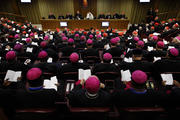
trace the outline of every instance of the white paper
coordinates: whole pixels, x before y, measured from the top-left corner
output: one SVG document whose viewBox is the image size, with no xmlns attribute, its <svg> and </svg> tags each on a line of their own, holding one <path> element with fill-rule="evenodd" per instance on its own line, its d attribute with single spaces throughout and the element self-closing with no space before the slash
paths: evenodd
<svg viewBox="0 0 180 120">
<path fill-rule="evenodd" d="M 89 69 L 86 70 L 80 69 L 78 71 L 79 76 L 79 80 L 83 80 L 81 79 L 87 80 L 87 77 L 88 79 L 91 75 L 91 70 Z"/>
<path fill-rule="evenodd" d="M 128 41 L 130 39 L 132 39 L 132 37 L 128 37 Z"/>
<path fill-rule="evenodd" d="M 157 60 L 161 60 L 161 57 L 154 57 L 154 61 L 152 62 L 156 62 Z"/>
<path fill-rule="evenodd" d="M 145 38 L 142 40 L 146 43 L 149 41 L 147 40 L 149 39 Z"/>
<path fill-rule="evenodd" d="M 30 34 L 26 34 L 26 37 L 30 36 L 28 35 Z"/>
<path fill-rule="evenodd" d="M 54 58 L 49 57 L 47 61 L 47 63 L 52 63 L 53 59 Z"/>
<path fill-rule="evenodd" d="M 153 47 L 149 47 L 148 45 L 148 51 L 153 51 Z"/>
<path fill-rule="evenodd" d="M 24 28 L 27 28 L 26 24 L 25 26 L 24 24 Z"/>
<path fill-rule="evenodd" d="M 45 79 L 43 85 L 45 90 L 46 89 L 50 89 L 51 86 L 50 83 L 51 85 L 50 80 L 46 79 Z"/>
<path fill-rule="evenodd" d="M 125 56 L 124 60 L 125 62 L 132 63 L 133 61 L 131 57 L 127 58 Z"/>
<path fill-rule="evenodd" d="M 79 69 L 78 72 L 79 76 L 79 80 L 85 79 L 84 78 L 84 70 L 83 69 Z"/>
<path fill-rule="evenodd" d="M 29 46 L 26 50 L 26 52 L 31 52 L 32 54 L 33 48 L 29 48 Z"/>
<path fill-rule="evenodd" d="M 26 41 L 26 38 L 22 38 L 22 41 Z"/>
<path fill-rule="evenodd" d="M 112 63 L 110 64 L 114 63 L 113 59 L 112 58 L 110 63 Z"/>
<path fill-rule="evenodd" d="M 52 77 L 51 78 L 52 83 L 57 84 L 58 84 L 58 81 L 56 76 Z"/>
<path fill-rule="evenodd" d="M 82 63 L 83 63 L 83 60 L 80 60 L 77 62 Z"/>
<path fill-rule="evenodd" d="M 153 33 L 154 36 L 162 35 L 160 33 Z"/>
<path fill-rule="evenodd" d="M 29 59 L 25 59 L 27 60 L 23 63 L 26 65 L 30 63 L 32 61 Z"/>
<path fill-rule="evenodd" d="M 53 35 L 50 35 L 50 40 L 54 39 L 53 38 Z"/>
<path fill-rule="evenodd" d="M 106 50 L 109 50 L 110 49 L 110 45 L 108 43 L 106 46 Z"/>
<path fill-rule="evenodd" d="M 43 39 L 43 37 L 41 35 L 39 38 Z"/>
<path fill-rule="evenodd" d="M 169 43 L 165 40 L 163 40 L 163 43 L 166 45 Z"/>
<path fill-rule="evenodd" d="M 33 36 L 36 38 L 38 38 L 38 35 Z"/>
<path fill-rule="evenodd" d="M 7 72 L 4 80 L 10 79 L 8 81 L 13 79 L 15 72 L 11 70 L 8 70 Z"/>
<path fill-rule="evenodd" d="M 173 78 L 172 74 L 161 74 L 161 77 L 163 81 L 166 81 L 166 83 L 164 84 L 169 85 L 173 85 Z"/>
<path fill-rule="evenodd" d="M 168 46 L 168 50 L 172 48 L 176 48 L 173 46 Z"/>
<path fill-rule="evenodd" d="M 8 78 L 8 81 L 13 82 L 17 82 L 18 77 L 21 77 L 21 71 L 17 71 L 17 72 L 10 70 L 8 70 L 6 74 L 5 79 L 6 81 Z"/>
<path fill-rule="evenodd" d="M 12 81 L 10 82 L 17 82 L 17 80 L 20 76 L 21 78 L 21 71 L 17 71 L 17 73 L 16 71 Z M 9 79 L 9 81 L 10 81 L 10 80 Z"/>
<path fill-rule="evenodd" d="M 20 33 L 20 30 L 15 31 L 18 33 Z"/>
<path fill-rule="evenodd" d="M 131 81 L 131 74 L 129 70 L 123 71 L 122 69 L 121 72 L 121 78 L 122 76 L 121 80 L 124 81 L 128 81 L 126 82 Z"/>
<path fill-rule="evenodd" d="M 9 51 L 9 49 L 7 48 L 4 50 Z"/>
<path fill-rule="evenodd" d="M 50 80 L 46 79 L 44 81 L 44 89 L 55 89 L 57 92 L 57 88 L 56 84 L 58 84 L 57 77 L 55 75 L 53 78 L 52 76 Z"/>
<path fill-rule="evenodd" d="M 38 46 L 38 43 L 34 42 L 33 42 L 30 44 L 37 46 Z"/>
</svg>

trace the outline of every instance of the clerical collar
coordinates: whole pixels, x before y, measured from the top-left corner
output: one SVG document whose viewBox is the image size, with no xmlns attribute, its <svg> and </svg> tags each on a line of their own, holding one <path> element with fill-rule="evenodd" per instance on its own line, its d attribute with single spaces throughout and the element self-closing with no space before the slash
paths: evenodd
<svg viewBox="0 0 180 120">
<path fill-rule="evenodd" d="M 97 92 L 96 94 L 92 94 L 86 91 L 85 94 L 87 98 L 92 99 L 96 99 L 98 96 Z"/>
<path fill-rule="evenodd" d="M 43 86 L 39 86 L 41 87 L 29 87 L 29 90 L 36 91 L 34 90 L 39 90 L 43 89 Z"/>
</svg>

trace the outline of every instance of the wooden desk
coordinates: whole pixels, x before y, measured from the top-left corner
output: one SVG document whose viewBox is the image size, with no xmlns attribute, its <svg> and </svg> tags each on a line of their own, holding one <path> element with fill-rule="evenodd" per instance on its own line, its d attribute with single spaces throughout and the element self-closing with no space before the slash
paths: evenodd
<svg viewBox="0 0 180 120">
<path fill-rule="evenodd" d="M 80 28 L 87 29 L 94 28 L 101 29 L 105 29 L 108 27 L 103 27 L 101 26 L 102 22 L 109 22 L 109 27 L 116 29 L 116 28 L 119 29 L 127 29 L 129 22 L 129 20 L 125 19 L 116 19 L 106 20 L 108 19 L 102 20 L 97 19 L 95 20 L 69 20 L 63 19 L 65 20 L 49 19 L 42 19 L 40 20 L 42 25 L 43 30 L 48 30 L 46 29 L 55 30 L 57 28 L 63 28 L 65 27 L 60 27 L 60 22 L 67 22 L 68 26 L 67 28 L 71 29 Z"/>
</svg>

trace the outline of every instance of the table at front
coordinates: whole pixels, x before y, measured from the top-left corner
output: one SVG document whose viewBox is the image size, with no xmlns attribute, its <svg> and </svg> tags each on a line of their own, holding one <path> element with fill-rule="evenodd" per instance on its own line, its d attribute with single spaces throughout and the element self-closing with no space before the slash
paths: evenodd
<svg viewBox="0 0 180 120">
<path fill-rule="evenodd" d="M 65 27 L 60 27 L 60 22 L 67 22 L 67 28 L 72 29 L 78 28 L 87 29 L 93 28 L 98 29 L 105 29 L 108 27 L 102 27 L 102 22 L 109 22 L 109 27 L 116 29 L 127 29 L 129 22 L 129 20 L 125 19 L 109 19 L 111 20 L 107 19 L 99 20 L 100 19 L 92 20 L 70 20 L 62 19 L 64 20 L 50 19 L 42 19 L 40 20 L 42 25 L 43 30 L 49 30 L 47 29 L 54 30 L 57 28 L 63 28 Z"/>
</svg>

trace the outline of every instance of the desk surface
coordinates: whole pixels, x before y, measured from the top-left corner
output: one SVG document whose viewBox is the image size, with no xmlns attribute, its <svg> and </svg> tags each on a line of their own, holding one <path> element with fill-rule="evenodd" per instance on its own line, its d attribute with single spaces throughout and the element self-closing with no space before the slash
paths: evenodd
<svg viewBox="0 0 180 120">
<path fill-rule="evenodd" d="M 109 22 L 109 26 L 110 27 L 116 29 L 127 29 L 129 22 L 129 20 L 125 19 L 103 19 L 87 20 L 70 20 L 64 19 L 60 20 L 56 19 L 42 19 L 40 20 L 42 25 L 43 30 L 52 29 L 50 30 L 55 30 L 57 28 L 65 28 L 60 26 L 60 22 L 67 22 L 68 27 L 66 28 L 72 29 L 79 28 L 88 29 L 93 28 L 100 29 L 104 29 L 109 28 L 107 27 L 102 27 L 102 22 Z"/>
</svg>

